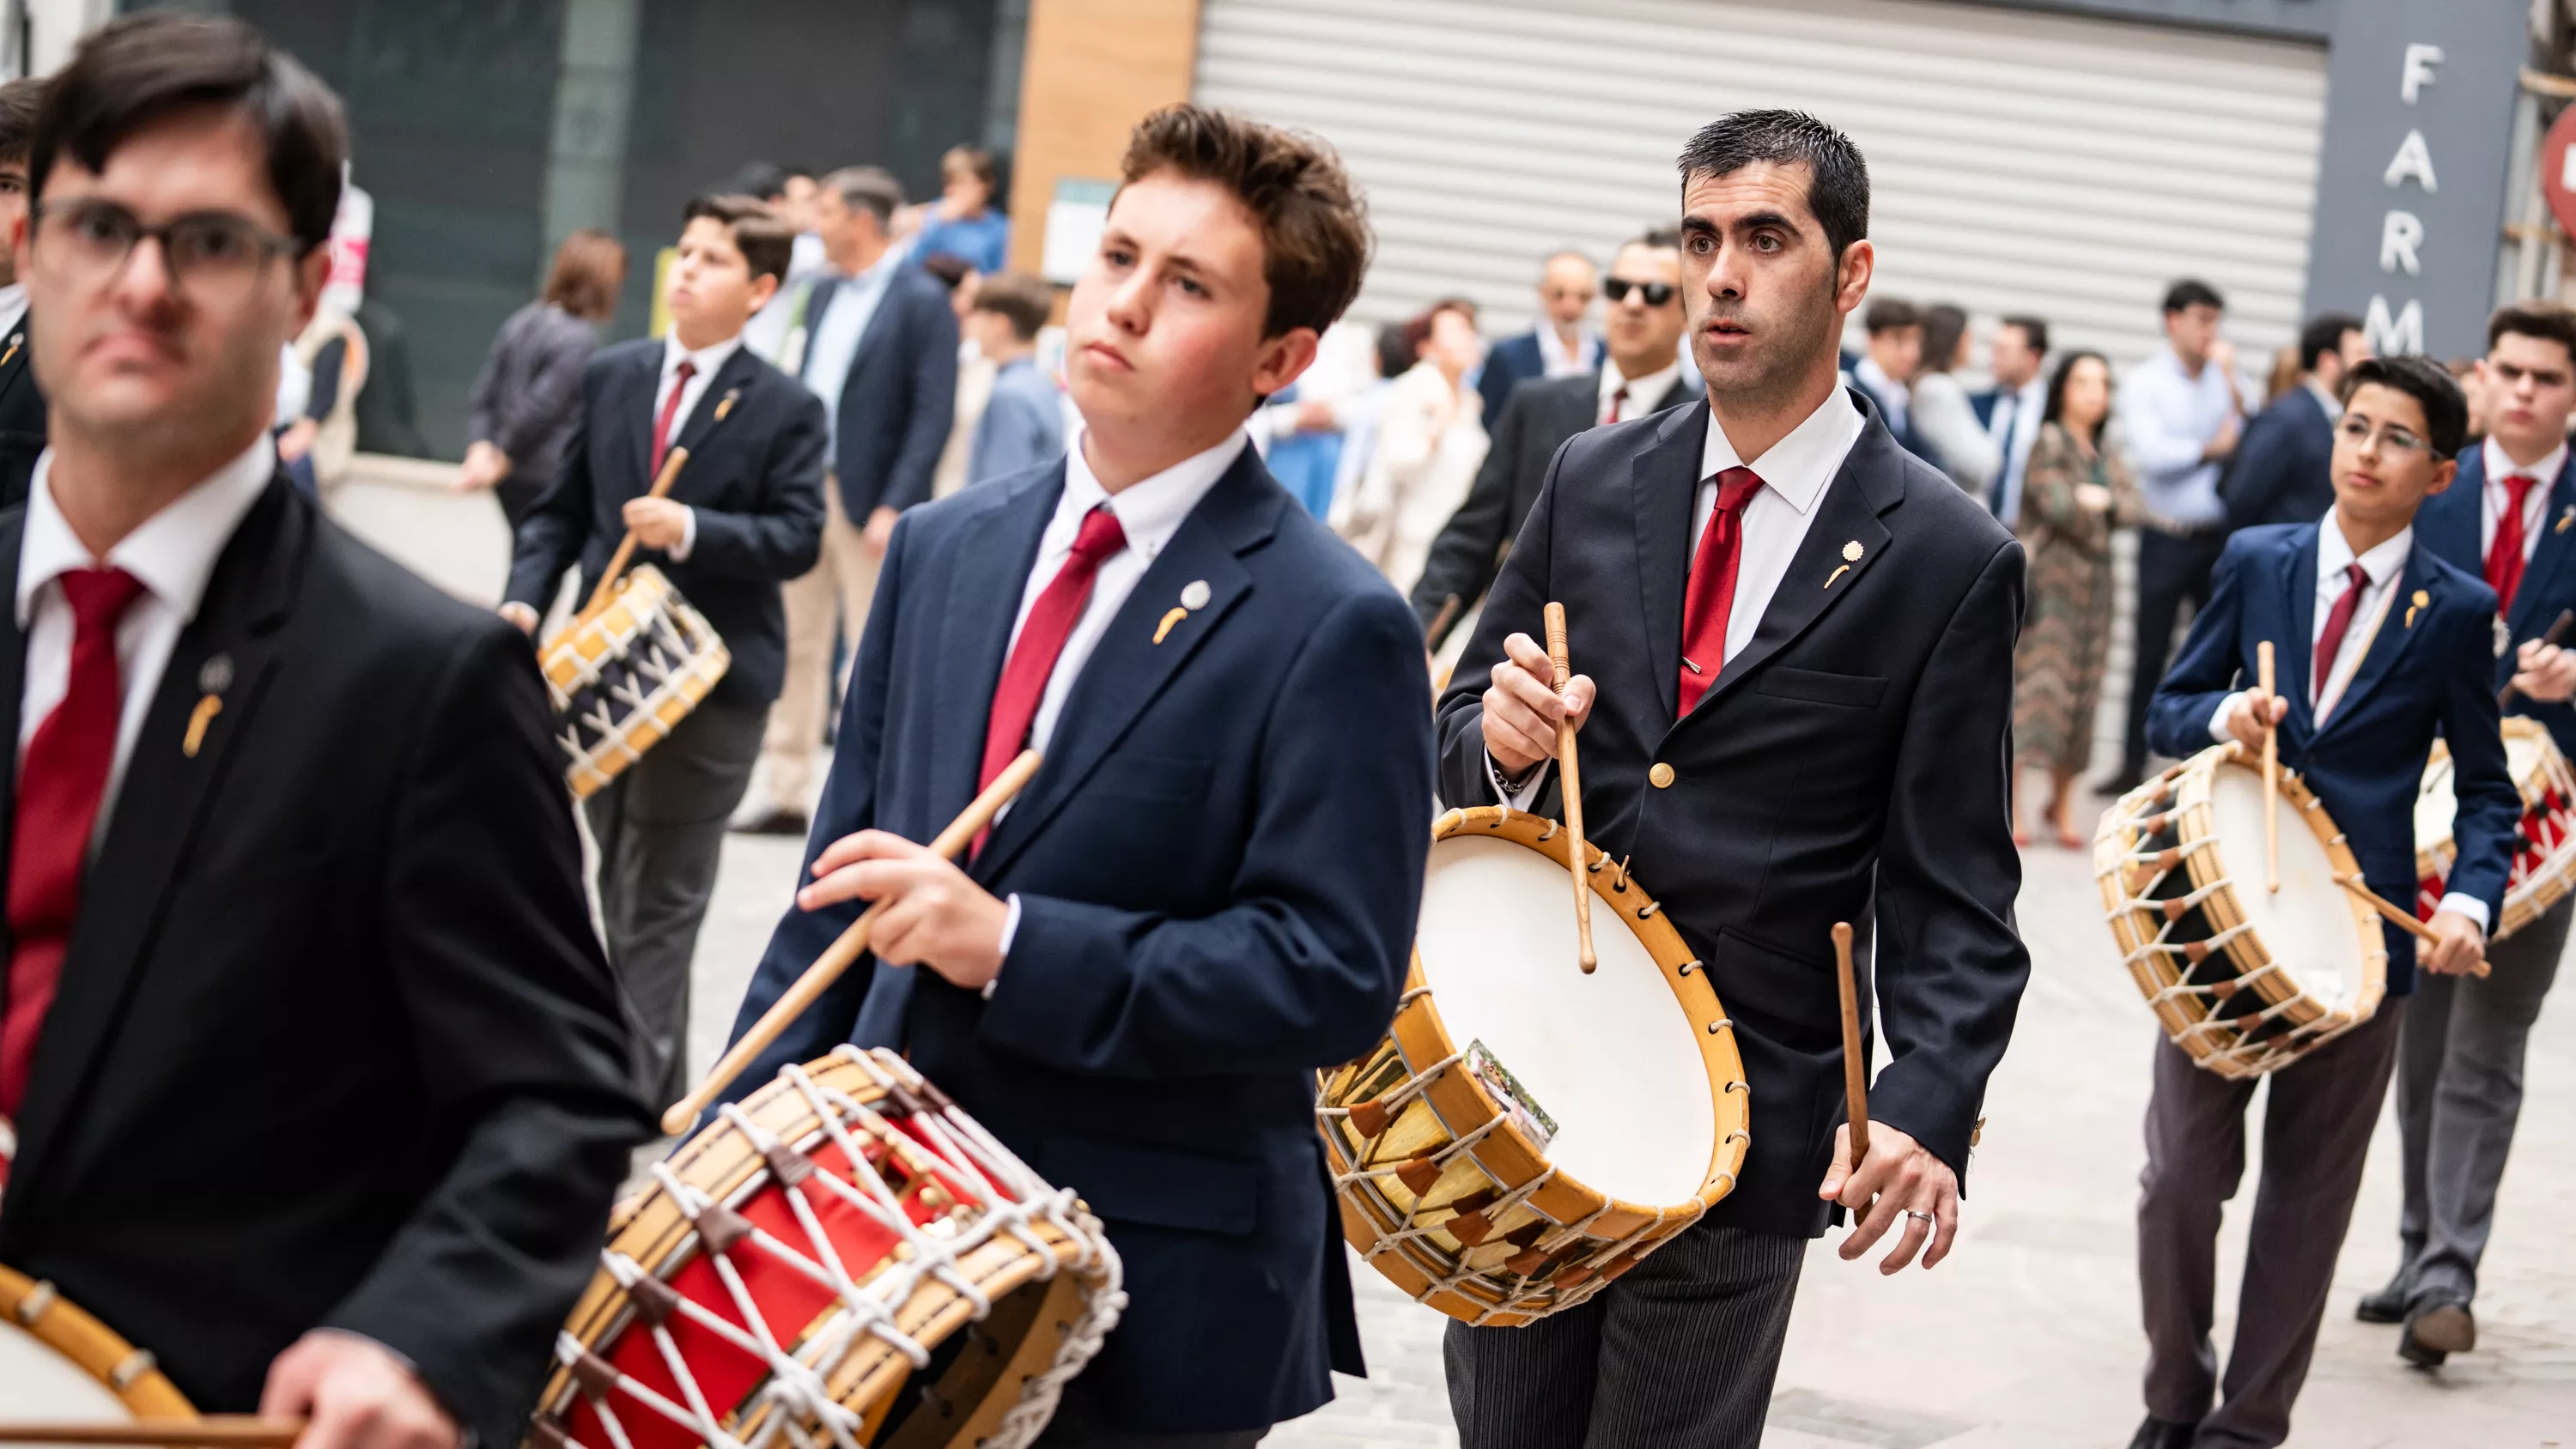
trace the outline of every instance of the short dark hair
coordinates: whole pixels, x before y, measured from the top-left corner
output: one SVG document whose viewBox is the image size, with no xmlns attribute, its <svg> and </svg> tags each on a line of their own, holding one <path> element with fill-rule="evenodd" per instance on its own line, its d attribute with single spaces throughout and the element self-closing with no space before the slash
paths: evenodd
<svg viewBox="0 0 2576 1449">
<path fill-rule="evenodd" d="M 820 187 L 837 195 L 845 207 L 854 212 L 863 210 L 873 215 L 881 228 L 890 225 L 893 213 L 904 205 L 904 193 L 900 181 L 890 172 L 877 166 L 857 166 L 836 169 L 820 179 Z"/>
<path fill-rule="evenodd" d="M 973 263 L 952 253 L 936 252 L 921 258 L 918 264 L 922 271 L 938 280 L 952 294 L 974 270 Z"/>
<path fill-rule="evenodd" d="M 765 274 L 783 281 L 792 256 L 795 235 L 790 225 L 767 203 L 755 197 L 739 194 L 706 194 L 691 199 L 683 208 L 683 227 L 700 218 L 715 219 L 726 226 L 734 242 L 743 255 L 754 280 Z"/>
<path fill-rule="evenodd" d="M 2162 312 L 2167 315 L 2183 312 L 2195 306 L 2206 306 L 2223 311 L 2226 305 L 2220 294 L 2206 283 L 2196 279 L 2184 278 L 2171 284 L 2163 298 Z"/>
<path fill-rule="evenodd" d="M 2503 336 L 2510 333 L 2558 343 L 2568 350 L 2571 359 L 2576 359 L 2576 312 L 2563 305 L 2533 298 L 2509 304 L 2493 312 L 2488 325 L 2488 348 L 2491 352 Z"/>
<path fill-rule="evenodd" d="M 1950 371 L 1961 339 L 1967 335 L 1968 317 L 1965 310 L 1951 304 L 1935 304 L 1924 309 L 1922 316 L 1923 331 L 1921 368 L 1926 374 Z"/>
<path fill-rule="evenodd" d="M 993 313 L 1007 319 L 1016 338 L 1022 342 L 1034 341 L 1051 316 L 1056 295 L 1052 286 L 1040 278 L 1021 272 L 1001 272 L 980 279 L 975 288 L 971 305 L 972 311 Z"/>
<path fill-rule="evenodd" d="M 1136 126 L 1121 164 L 1122 186 L 1165 172 L 1218 185 L 1233 195 L 1256 219 L 1262 238 L 1264 275 L 1270 294 L 1263 335 L 1273 337 L 1301 328 L 1322 332 L 1342 315 L 1359 291 L 1374 246 L 1364 203 L 1333 148 L 1320 138 L 1184 102 L 1154 112 Z"/>
<path fill-rule="evenodd" d="M 177 112 L 202 106 L 227 110 L 249 119 L 264 145 L 269 180 L 304 255 L 327 241 L 340 200 L 347 145 L 343 107 L 332 90 L 292 57 L 272 47 L 250 26 L 231 16 L 150 11 L 114 19 L 87 38 L 47 85 L 29 143 L 29 200 L 38 201 L 57 159 L 65 156 L 93 173 L 104 169 L 111 154 L 134 134 Z"/>
<path fill-rule="evenodd" d="M 755 160 L 744 164 L 722 190 L 729 193 L 749 195 L 768 201 L 784 196 L 789 173 L 787 168 L 772 162 Z"/>
<path fill-rule="evenodd" d="M 2301 330 L 2298 343 L 2299 366 L 2302 371 L 2313 372 L 2320 358 L 2329 353 L 2340 353 L 2343 337 L 2351 332 L 2364 330 L 2364 323 L 2352 314 L 2335 312 L 2322 314 L 2306 323 Z"/>
<path fill-rule="evenodd" d="M 1680 248 L 1682 239 L 1678 227 L 1667 225 L 1657 225 L 1649 228 L 1628 240 L 1623 246 L 1676 250 Z"/>
<path fill-rule="evenodd" d="M 2421 356 L 2403 355 L 2369 358 L 2351 367 L 2340 388 L 2340 398 L 2347 406 L 2362 385 L 2380 385 L 2416 398 L 2424 413 L 2428 441 L 2437 460 L 2455 457 L 2465 441 L 2468 423 L 2468 407 L 2463 390 L 2442 364 Z"/>
<path fill-rule="evenodd" d="M 1754 163 L 1803 164 L 1810 168 L 1807 203 L 1823 230 L 1837 262 L 1852 244 L 1867 237 L 1871 187 L 1865 158 L 1845 134 L 1805 112 L 1783 109 L 1737 111 L 1705 126 L 1686 145 L 1677 161 L 1685 191 L 1695 176 L 1725 176 Z"/>
<path fill-rule="evenodd" d="M 1000 165 L 998 155 L 989 147 L 969 143 L 952 146 L 939 158 L 943 175 L 952 168 L 961 167 L 968 170 L 991 192 L 997 192 L 1000 184 Z"/>
<path fill-rule="evenodd" d="M 1923 326 L 1923 314 L 1911 302 L 1896 298 L 1871 299 L 1863 315 L 1865 331 L 1873 335 L 1883 332 Z"/>
<path fill-rule="evenodd" d="M 1391 323 L 1379 327 L 1375 339 L 1375 355 L 1380 377 L 1393 378 L 1410 369 L 1418 359 L 1418 342 L 1410 334 L 1409 324 Z"/>
<path fill-rule="evenodd" d="M 49 83 L 42 77 L 27 77 L 0 83 L 0 161 L 14 160 L 24 163 L 30 153 L 36 123 Z"/>
<path fill-rule="evenodd" d="M 2023 333 L 2028 346 L 2034 353 L 2044 357 L 2050 350 L 2048 325 L 2044 319 L 2029 314 L 2014 314 L 2001 317 L 1997 326 L 2015 328 Z"/>
</svg>

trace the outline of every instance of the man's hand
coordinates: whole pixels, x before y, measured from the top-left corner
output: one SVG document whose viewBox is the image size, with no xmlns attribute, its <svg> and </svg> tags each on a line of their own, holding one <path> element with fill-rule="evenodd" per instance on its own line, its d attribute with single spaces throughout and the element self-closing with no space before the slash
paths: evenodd
<svg viewBox="0 0 2576 1449">
<path fill-rule="evenodd" d="M 304 1335 L 272 1362 L 258 1410 L 264 1416 L 307 1418 L 308 1424 L 295 1449 L 458 1449 L 462 1438 L 456 1423 L 406 1364 L 381 1345 L 355 1334 L 320 1329 Z"/>
<path fill-rule="evenodd" d="M 2226 460 L 2235 450 L 2240 439 L 2241 419 L 2232 412 L 2222 423 L 2218 432 L 2204 449 L 2202 457 L 2205 462 L 2218 462 Z"/>
<path fill-rule="evenodd" d="M 1879 1267 L 1884 1276 L 1900 1272 L 1922 1251 L 1922 1266 L 1928 1271 L 1948 1255 L 1957 1228 L 1958 1181 L 1951 1168 L 1902 1131 L 1872 1119 L 1868 1154 L 1855 1173 L 1849 1162 L 1849 1123 L 1837 1127 L 1834 1159 L 1818 1191 L 1822 1200 L 1839 1203 L 1854 1214 L 1854 1228 L 1837 1251 L 1846 1262 L 1860 1258 L 1892 1227 L 1902 1224 L 1902 1233 Z"/>
<path fill-rule="evenodd" d="M 2428 924 L 2437 940 L 2420 945 L 2419 958 L 2427 970 L 2440 975 L 2464 975 L 2473 972 L 2482 959 L 2485 942 L 2483 930 L 2469 917 L 2457 911 L 2438 910 Z"/>
<path fill-rule="evenodd" d="M 2518 647 L 2517 670 L 2511 682 L 2513 688 L 2522 695 L 2541 702 L 2564 702 L 2576 693 L 2576 652 L 2535 639 L 2525 641 Z"/>
<path fill-rule="evenodd" d="M 458 491 L 481 491 L 490 489 L 507 476 L 511 468 L 510 460 L 490 441 L 478 441 L 470 446 L 460 467 L 455 486 Z"/>
<path fill-rule="evenodd" d="M 871 512 L 863 530 L 862 543 L 871 559 L 882 559 L 890 543 L 892 533 L 900 516 L 900 510 L 887 506 L 879 506 Z"/>
<path fill-rule="evenodd" d="M 318 435 L 319 423 L 308 417 L 299 417 L 278 438 L 276 446 L 280 460 L 290 464 L 304 457 L 309 451 Z"/>
<path fill-rule="evenodd" d="M 1556 755 L 1558 721 L 1571 717 L 1578 731 L 1588 718 L 1596 688 L 1587 675 L 1573 674 L 1562 698 L 1552 686 L 1553 668 L 1545 649 L 1525 633 L 1513 633 L 1505 642 L 1508 659 L 1493 666 L 1491 685 L 1483 696 L 1483 735 L 1488 754 L 1506 775 L 1517 775 Z"/>
<path fill-rule="evenodd" d="M 669 499 L 646 496 L 627 500 L 621 511 L 625 526 L 635 533 L 639 546 L 659 550 L 677 548 L 686 538 L 688 507 Z"/>
<path fill-rule="evenodd" d="M 1002 965 L 1002 936 L 1010 908 L 968 877 L 957 865 L 922 846 L 886 831 L 868 830 L 840 838 L 819 855 L 812 869 L 816 879 L 797 893 L 799 907 L 808 911 L 857 898 L 885 905 L 868 943 L 880 961 L 897 966 L 926 966 L 957 986 L 976 991 L 996 977 Z"/>
<path fill-rule="evenodd" d="M 2276 726 L 2286 717 L 2287 703 L 2285 698 L 2258 688 L 2242 692 L 2228 714 L 2225 722 L 2231 736 L 2249 750 L 2258 754 L 2262 748 L 2267 725 Z"/>
<path fill-rule="evenodd" d="M 533 636 L 541 621 L 537 613 L 529 604 L 513 601 L 500 605 L 497 611 L 498 615 L 518 627 L 522 632 Z"/>
</svg>

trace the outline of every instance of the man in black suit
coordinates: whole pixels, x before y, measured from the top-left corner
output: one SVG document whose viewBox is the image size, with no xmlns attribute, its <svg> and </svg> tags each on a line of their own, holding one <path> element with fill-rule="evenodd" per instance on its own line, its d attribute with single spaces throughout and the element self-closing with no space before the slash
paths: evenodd
<svg viewBox="0 0 2576 1449">
<path fill-rule="evenodd" d="M 31 330 L 25 287 L 11 262 L 0 256 L 0 507 L 24 503 L 32 464 L 45 447 L 47 403 L 32 369 L 27 341 Z M 46 82 L 39 78 L 23 78 L 0 84 L 0 236 L 12 237 L 27 216 L 28 154 Z"/>
<path fill-rule="evenodd" d="M 1536 292 L 1541 311 L 1531 331 L 1499 340 L 1489 349 L 1480 369 L 1478 387 L 1486 419 L 1500 418 L 1513 392 L 1530 381 L 1593 374 L 1600 368 L 1605 341 L 1582 324 L 1598 292 L 1596 265 L 1582 253 L 1566 248 L 1546 257 Z"/>
<path fill-rule="evenodd" d="M 15 771 L 0 773 L 0 846 L 8 881 L 5 1004 L 0 1004 L 0 1111 L 15 1116 L 19 1148 L 0 1207 L 0 1260 L 45 1281 L 149 1352 L 199 1409 L 309 1416 L 302 1449 L 439 1449 L 515 1443 L 559 1327 L 595 1266 L 604 1213 L 648 1122 L 635 1092 L 614 986 L 592 937 L 544 690 L 522 638 L 357 542 L 290 487 L 267 436 L 281 347 L 314 314 L 345 153 L 340 107 L 326 87 L 235 20 L 148 12 L 97 31 L 58 75 L 31 149 L 37 223 L 16 238 L 16 264 L 49 321 L 35 348 L 53 415 L 27 507 L 0 512 L 0 564 L 16 606 L 0 656 L 0 736 L 19 743 Z"/>
<path fill-rule="evenodd" d="M 1449 1327 L 1448 1379 L 1463 1446 L 1720 1449 L 1758 1444 L 1804 1252 L 1836 1204 L 1863 1214 L 1840 1254 L 1853 1260 L 1896 1230 L 1882 1272 L 1945 1257 L 1986 1082 L 2005 1048 L 2029 964 L 2010 917 L 2020 875 L 2006 813 L 2013 651 L 2023 599 L 2023 551 L 1979 503 L 1898 445 L 1864 396 L 1836 385 L 1836 336 L 1872 280 L 1866 163 L 1842 134 L 1794 111 L 1730 115 L 1696 135 L 1682 155 L 1684 291 L 1708 403 L 1580 434 L 1567 445 L 1494 588 L 1439 715 L 1444 800 L 1541 808 L 1559 719 L 1581 729 L 1583 809 L 1597 843 L 1653 890 L 1724 1001 L 1751 1089 L 1751 1146 L 1737 1186 L 1708 1216 L 1585 1305 L 1518 1329 Z M 1855 1171 L 1848 1153 L 1832 924 L 1859 924 L 1892 1057 L 1870 1093 L 1870 1149 Z M 1566 604 L 1576 677 L 1560 698 L 1535 636 L 1548 600 Z"/>
<path fill-rule="evenodd" d="M 825 492 L 827 512 L 819 563 L 787 588 L 788 671 L 764 742 L 763 797 L 740 824 L 758 833 L 805 835 L 816 755 L 832 705 L 835 626 L 852 649 L 862 633 L 888 540 L 900 511 L 930 500 L 936 464 L 952 428 L 958 345 L 957 318 L 946 288 L 891 243 L 887 227 L 903 196 L 896 179 L 879 168 L 855 166 L 825 177 L 814 204 L 830 273 L 806 283 L 802 306 L 793 306 L 779 363 L 824 402 L 830 434 Z"/>
<path fill-rule="evenodd" d="M 1468 497 L 1434 542 L 1411 600 L 1434 652 L 1481 600 L 1540 489 L 1555 454 L 1568 438 L 1597 424 L 1629 420 L 1681 404 L 1697 394 L 1697 380 L 1683 376 L 1679 350 L 1685 320 L 1680 299 L 1679 236 L 1660 228 L 1624 245 L 1602 287 L 1607 298 L 1606 365 L 1586 375 L 1533 381 L 1515 389 L 1491 429 L 1491 443 Z"/>
<path fill-rule="evenodd" d="M 2373 354 L 2361 319 L 2347 314 L 2329 312 L 2303 326 L 2298 344 L 2301 370 L 2299 382 L 2248 422 L 2219 484 L 2230 531 L 2263 524 L 2315 523 L 2336 503 L 2332 479 L 2333 426 L 2343 410 L 2336 398 L 2348 368 Z"/>
<path fill-rule="evenodd" d="M 793 235 L 763 202 L 744 196 L 693 199 L 666 286 L 674 325 L 666 339 L 641 339 L 598 351 L 585 367 L 580 420 L 568 443 L 562 476 L 521 522 L 504 612 L 530 632 L 576 561 L 586 600 L 626 531 L 723 639 L 732 664 L 703 702 L 647 754 L 584 803 L 599 850 L 599 893 L 611 960 L 648 1034 L 647 1088 L 663 1104 L 684 1093 L 690 966 L 729 817 L 743 796 L 785 668 L 787 632 L 780 587 L 813 567 L 823 526 L 821 487 L 825 428 L 821 403 L 741 344 L 741 326 L 773 292 L 789 258 Z M 689 451 L 667 498 L 645 496 L 672 447 Z"/>
</svg>

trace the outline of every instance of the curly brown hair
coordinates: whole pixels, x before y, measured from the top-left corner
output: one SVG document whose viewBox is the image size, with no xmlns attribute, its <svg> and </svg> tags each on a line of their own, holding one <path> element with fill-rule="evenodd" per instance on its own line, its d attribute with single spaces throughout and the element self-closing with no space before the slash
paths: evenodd
<svg viewBox="0 0 2576 1449">
<path fill-rule="evenodd" d="M 1332 147 L 1320 138 L 1263 124 L 1230 113 L 1185 103 L 1160 109 L 1138 123 L 1120 167 L 1124 184 L 1165 172 L 1214 183 L 1228 190 L 1256 218 L 1263 240 L 1265 280 L 1271 290 L 1263 334 L 1273 337 L 1301 328 L 1322 332 L 1338 319 L 1356 297 L 1374 247 L 1364 203 Z"/>
</svg>

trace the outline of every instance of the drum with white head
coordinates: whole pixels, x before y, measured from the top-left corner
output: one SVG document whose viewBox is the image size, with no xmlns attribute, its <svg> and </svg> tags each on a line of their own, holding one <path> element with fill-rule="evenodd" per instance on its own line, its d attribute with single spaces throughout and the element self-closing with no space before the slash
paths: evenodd
<svg viewBox="0 0 2576 1449">
<path fill-rule="evenodd" d="M 2501 940 L 2549 911 L 2576 886 L 2576 773 L 2541 722 L 2514 715 L 2502 721 L 2509 771 L 2524 804 L 2502 910 L 2489 940 Z M 2453 789 L 2453 762 L 2445 742 L 2435 742 L 2416 808 L 2418 916 L 2428 921 L 2438 905 L 2456 853 L 2453 830 L 2458 804 Z"/>
<path fill-rule="evenodd" d="M 63 1298 L 51 1284 L 0 1266 L 0 1400 L 12 1419 L 47 1422 L 85 1422 L 196 1418 L 194 1408 L 158 1368 L 151 1354 L 132 1345 L 95 1317 Z"/>
</svg>

